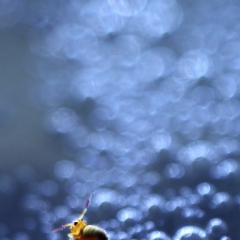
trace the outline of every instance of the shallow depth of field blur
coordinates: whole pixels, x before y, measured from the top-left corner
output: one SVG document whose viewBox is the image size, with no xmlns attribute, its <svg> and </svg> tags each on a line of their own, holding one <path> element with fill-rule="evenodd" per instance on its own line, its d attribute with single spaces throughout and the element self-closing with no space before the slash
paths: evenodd
<svg viewBox="0 0 240 240">
<path fill-rule="evenodd" d="M 202 240 L 240 240 L 240 34 L 240 0 L 232 0 L 61 0 L 0 0 L 0 240 L 62 240 L 67 239 L 68 229 L 53 234 L 52 229 L 77 219 L 88 197 L 92 193 L 92 199 L 85 217 L 90 224 L 96 224 L 106 230 L 111 240 Z"/>
</svg>

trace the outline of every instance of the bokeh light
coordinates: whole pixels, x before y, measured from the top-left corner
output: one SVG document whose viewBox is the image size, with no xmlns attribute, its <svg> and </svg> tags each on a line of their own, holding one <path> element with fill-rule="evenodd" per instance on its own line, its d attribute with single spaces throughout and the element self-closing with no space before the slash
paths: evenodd
<svg viewBox="0 0 240 240">
<path fill-rule="evenodd" d="M 66 230 L 54 234 L 51 230 L 78 217 L 88 196 L 93 195 L 85 218 L 89 223 L 98 225 L 106 230 L 111 240 L 158 240 L 217 239 L 224 240 L 239 239 L 240 234 L 237 223 L 240 219 L 239 177 L 240 91 L 239 72 L 240 68 L 239 15 L 240 2 L 236 0 L 195 0 L 110 0 L 106 1 L 90 0 L 54 1 L 38 0 L 0 1 L 0 94 L 0 123 L 1 129 L 0 144 L 2 161 L 0 171 L 0 240 L 14 239 L 19 240 L 38 239 L 61 240 L 67 237 Z"/>
</svg>

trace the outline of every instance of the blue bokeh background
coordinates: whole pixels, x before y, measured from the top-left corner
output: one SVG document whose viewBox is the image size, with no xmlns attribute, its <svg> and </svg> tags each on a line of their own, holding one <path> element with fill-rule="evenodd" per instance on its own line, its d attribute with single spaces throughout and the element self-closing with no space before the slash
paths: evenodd
<svg viewBox="0 0 240 240">
<path fill-rule="evenodd" d="M 240 31 L 240 1 L 236 0 L 82 0 L 60 1 L 0 0 L 0 154 L 0 240 L 17 240 L 40 239 L 59 240 L 67 238 L 67 231 L 52 233 L 53 228 L 75 219 L 81 211 L 88 195 L 93 194 L 86 219 L 106 229 L 111 240 L 138 239 L 162 240 L 199 239 L 239 239 L 240 201 L 239 189 L 240 180 L 239 143 L 240 125 Z"/>
</svg>

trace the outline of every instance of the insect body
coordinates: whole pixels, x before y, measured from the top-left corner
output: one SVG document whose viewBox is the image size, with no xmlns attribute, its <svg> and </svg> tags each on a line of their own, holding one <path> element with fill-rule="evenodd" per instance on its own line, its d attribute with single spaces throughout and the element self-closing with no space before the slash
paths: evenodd
<svg viewBox="0 0 240 240">
<path fill-rule="evenodd" d="M 69 238 L 73 238 L 75 240 L 109 240 L 107 234 L 104 229 L 94 225 L 87 225 L 87 222 L 82 220 L 83 217 L 87 210 L 90 200 L 90 195 L 89 197 L 85 206 L 85 207 L 77 220 L 72 223 L 65 224 L 58 228 L 53 231 L 57 232 L 63 230 L 64 228 L 69 226 L 70 228 L 70 234 L 68 234 Z"/>
</svg>

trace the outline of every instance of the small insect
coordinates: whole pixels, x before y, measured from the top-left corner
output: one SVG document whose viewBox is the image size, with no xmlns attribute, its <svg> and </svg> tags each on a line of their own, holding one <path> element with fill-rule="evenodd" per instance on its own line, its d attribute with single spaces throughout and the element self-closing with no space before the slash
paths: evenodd
<svg viewBox="0 0 240 240">
<path fill-rule="evenodd" d="M 86 204 L 82 212 L 78 218 L 78 219 L 71 223 L 69 223 L 65 224 L 60 227 L 53 230 L 55 232 L 56 232 L 60 231 L 69 226 L 70 228 L 70 234 L 68 234 L 68 237 L 73 239 L 76 240 L 109 240 L 109 239 L 105 230 L 97 226 L 93 225 L 87 225 L 87 222 L 82 220 L 83 217 L 87 211 L 87 208 L 90 202 L 91 196 L 92 195 L 90 195 L 87 200 Z"/>
</svg>

